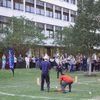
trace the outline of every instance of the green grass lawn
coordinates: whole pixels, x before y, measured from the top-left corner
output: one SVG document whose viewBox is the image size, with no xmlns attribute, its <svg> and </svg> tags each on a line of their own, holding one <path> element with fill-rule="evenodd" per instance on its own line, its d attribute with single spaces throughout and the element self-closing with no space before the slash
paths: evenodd
<svg viewBox="0 0 100 100">
<path fill-rule="evenodd" d="M 72 84 L 72 91 L 70 94 L 68 91 L 68 86 L 66 86 L 66 90 L 67 94 L 64 94 L 60 92 L 54 92 L 55 90 L 60 89 L 61 89 L 59 81 L 59 79 L 57 79 L 57 76 L 56 69 L 52 69 L 50 75 L 50 92 L 47 92 L 46 83 L 45 81 L 44 87 L 45 87 L 43 92 L 40 91 L 40 85 L 37 85 L 37 78 L 40 78 L 41 81 L 41 73 L 40 69 L 15 69 L 14 78 L 11 70 L 0 70 L 0 100 L 34 100 L 68 100 L 86 100 L 90 99 L 95 100 L 100 100 L 100 81 L 97 81 L 98 78 L 100 79 L 100 73 L 97 73 L 98 77 L 86 77 L 83 76 L 87 73 L 81 72 L 63 72 L 65 74 L 73 78 L 73 80 L 75 80 L 75 76 L 79 77 L 78 78 L 78 82 Z M 91 93 L 91 94 L 89 93 L 90 91 Z M 58 88 L 55 87 L 57 86 Z"/>
</svg>

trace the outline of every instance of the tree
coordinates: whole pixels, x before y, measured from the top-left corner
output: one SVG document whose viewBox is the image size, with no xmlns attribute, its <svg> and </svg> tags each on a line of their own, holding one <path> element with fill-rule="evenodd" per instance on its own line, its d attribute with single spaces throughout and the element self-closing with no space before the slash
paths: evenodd
<svg viewBox="0 0 100 100">
<path fill-rule="evenodd" d="M 64 27 L 63 30 L 57 30 L 55 33 L 55 34 L 54 38 L 55 36 L 53 44 L 57 45 L 56 46 L 61 48 L 61 47 L 65 48 L 65 52 L 69 53 L 67 54 L 72 54 L 73 55 L 77 54 L 78 50 L 77 52 L 77 48 L 76 50 L 72 43 L 73 37 L 72 38 L 73 30 L 71 26 L 69 27 Z"/>
<path fill-rule="evenodd" d="M 86 55 L 89 57 L 90 57 L 90 64 L 89 75 L 91 75 L 91 64 L 92 54 L 95 53 L 99 52 L 99 50 L 98 49 L 94 49 L 94 47 L 98 48 L 100 45 L 100 15 L 99 17 L 100 13 L 100 9 L 99 11 L 100 5 L 100 0 L 96 2 L 93 0 L 79 0 L 78 3 L 78 8 L 74 26 L 70 26 L 69 28 L 63 28 L 65 29 L 60 32 L 59 30 L 56 34 L 56 37 L 60 37 L 59 36 L 63 37 L 61 41 L 61 39 L 55 39 L 55 43 L 59 44 L 57 45 L 62 45 L 67 47 L 67 50 L 69 50 L 74 53 L 78 54 L 78 53 Z"/>
<path fill-rule="evenodd" d="M 98 19 L 100 12 L 98 7 L 100 6 L 100 0 L 98 2 L 94 3 L 96 1 L 94 0 L 80 0 L 78 4 L 78 8 L 77 13 L 78 13 L 76 17 L 76 21 L 74 26 L 73 29 L 73 37 L 74 37 L 73 41 L 73 45 L 79 48 L 79 50 L 81 54 L 86 54 L 89 58 L 90 56 L 90 64 L 89 75 L 91 75 L 91 61 L 93 53 L 95 53 L 99 51 L 99 50 L 93 48 L 95 47 L 99 47 L 100 45 L 100 20 Z"/>
<path fill-rule="evenodd" d="M 35 47 L 37 46 L 35 45 L 44 45 L 44 44 L 43 40 L 47 39 L 45 38 L 43 32 L 42 34 L 43 29 L 34 25 L 32 20 L 30 20 L 27 18 L 23 16 L 17 17 L 14 16 L 10 18 L 9 19 L 7 23 L 5 23 L 5 27 L 2 29 L 1 36 L 2 34 L 0 41 L 7 50 L 7 47 L 11 47 L 14 51 L 15 54 L 19 55 L 20 53 L 24 55 L 26 54 L 27 51 L 28 53 L 29 48 L 36 46 Z"/>
</svg>

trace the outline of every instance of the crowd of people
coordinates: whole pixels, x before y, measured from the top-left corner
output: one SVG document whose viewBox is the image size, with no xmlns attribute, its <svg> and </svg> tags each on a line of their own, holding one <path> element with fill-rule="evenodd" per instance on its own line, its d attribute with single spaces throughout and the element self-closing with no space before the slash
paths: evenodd
<svg viewBox="0 0 100 100">
<path fill-rule="evenodd" d="M 68 56 L 66 52 L 65 54 L 59 55 L 55 55 L 54 57 L 50 56 L 49 57 L 49 61 L 51 64 L 51 68 L 56 68 L 56 69 L 58 72 L 58 76 L 59 78 L 59 73 L 60 71 L 62 75 L 62 70 L 65 71 L 67 70 L 71 72 L 78 71 L 85 71 L 83 72 L 89 71 L 89 66 L 90 58 L 85 56 L 84 54 L 84 56 L 82 55 L 73 57 L 75 56 L 71 55 Z M 43 60 L 44 55 L 42 54 L 41 56 L 37 55 L 35 56 L 37 57 L 33 56 L 28 56 L 27 54 L 25 58 L 23 58 L 21 54 L 20 54 L 18 58 L 14 55 L 14 68 L 22 68 L 22 61 L 25 61 L 25 64 L 26 68 L 40 68 L 40 64 L 44 59 Z M 100 71 L 100 59 L 99 57 L 95 59 L 92 59 L 91 68 L 92 73 L 94 71 Z M 7 59 L 4 53 L 2 57 L 2 69 L 5 69 L 6 64 L 7 65 L 7 69 L 9 69 L 9 63 L 8 65 L 9 61 L 9 60 L 8 56 Z"/>
<path fill-rule="evenodd" d="M 69 85 L 69 92 L 71 92 L 71 84 L 73 83 L 73 79 L 70 77 L 63 74 L 62 71 L 66 71 L 66 70 L 70 72 L 78 71 L 82 71 L 86 72 L 89 71 L 90 58 L 82 55 L 78 56 L 78 55 L 74 57 L 73 55 L 67 55 L 67 53 L 60 55 L 55 55 L 54 57 L 50 56 L 49 57 L 46 53 L 45 57 L 44 55 L 41 55 L 41 58 L 38 54 L 35 58 L 35 56 L 30 57 L 32 56 L 25 55 L 27 56 L 23 58 L 21 54 L 20 54 L 18 58 L 14 55 L 14 68 L 22 68 L 22 64 L 24 60 L 25 62 L 26 69 L 33 68 L 40 68 L 41 72 L 41 91 L 44 91 L 44 81 L 46 78 L 47 88 L 48 93 L 49 91 L 50 85 L 50 81 L 49 72 L 51 72 L 51 68 L 56 68 L 57 76 L 60 80 L 60 84 L 63 92 L 66 93 L 65 89 L 66 85 Z M 100 71 L 100 60 L 99 56 L 98 58 L 94 57 L 97 59 L 92 59 L 91 65 L 91 69 L 92 73 L 94 71 Z M 6 63 L 7 65 L 7 69 L 9 69 L 9 57 L 6 58 L 5 54 L 3 54 L 2 58 L 1 62 L 2 60 L 2 69 L 5 69 Z M 59 73 L 61 73 L 61 74 L 60 78 L 59 77 Z M 63 83 L 61 82 L 64 81 Z M 17 64 L 18 62 L 18 66 Z"/>
</svg>

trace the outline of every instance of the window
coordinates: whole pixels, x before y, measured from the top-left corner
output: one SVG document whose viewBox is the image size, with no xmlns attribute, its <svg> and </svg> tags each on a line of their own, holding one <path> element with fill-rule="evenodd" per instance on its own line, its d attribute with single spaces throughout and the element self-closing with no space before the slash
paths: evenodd
<svg viewBox="0 0 100 100">
<path fill-rule="evenodd" d="M 23 11 L 23 4 L 20 4 L 20 10 Z"/>
<path fill-rule="evenodd" d="M 53 18 L 53 12 L 48 10 L 46 10 L 46 16 L 49 17 Z"/>
<path fill-rule="evenodd" d="M 53 5 L 47 4 L 46 2 L 46 16 L 49 17 L 53 18 Z"/>
<path fill-rule="evenodd" d="M 50 29 L 53 30 L 53 26 L 50 25 L 46 25 L 46 29 Z"/>
<path fill-rule="evenodd" d="M 61 8 L 56 6 L 55 5 L 55 10 L 60 11 L 61 11 Z"/>
<path fill-rule="evenodd" d="M 63 9 L 64 14 L 65 13 L 69 13 L 69 10 L 67 9 Z"/>
<path fill-rule="evenodd" d="M 41 15 L 44 15 L 44 9 L 40 9 L 41 13 Z"/>
<path fill-rule="evenodd" d="M 50 11 L 50 16 L 52 19 L 53 16 L 53 12 Z"/>
<path fill-rule="evenodd" d="M 55 17 L 56 19 L 60 19 L 61 21 L 61 8 L 57 6 L 55 6 Z"/>
<path fill-rule="evenodd" d="M 44 17 L 44 9 L 38 8 L 36 8 L 36 11 L 38 15 L 43 15 Z"/>
<path fill-rule="evenodd" d="M 64 0 L 62 1 L 69 2 L 69 0 L 68 0 Z"/>
<path fill-rule="evenodd" d="M 26 12 L 33 13 L 34 13 L 34 4 L 28 3 L 26 1 Z"/>
<path fill-rule="evenodd" d="M 50 30 L 46 30 L 46 37 L 51 38 L 53 39 L 54 37 L 54 31 Z"/>
<path fill-rule="evenodd" d="M 14 9 L 17 10 L 23 11 L 23 0 L 14 0 Z"/>
<path fill-rule="evenodd" d="M 19 3 L 15 3 L 15 9 L 19 9 Z"/>
<path fill-rule="evenodd" d="M 57 26 L 55 26 L 55 30 L 62 30 L 62 28 Z"/>
<path fill-rule="evenodd" d="M 8 1 L 8 8 L 11 8 L 11 1 Z"/>
<path fill-rule="evenodd" d="M 76 12 L 75 11 L 71 11 L 72 16 L 73 15 L 76 15 Z"/>
<path fill-rule="evenodd" d="M 46 25 L 46 36 L 49 38 L 54 38 L 53 26 L 49 25 Z"/>
<path fill-rule="evenodd" d="M 26 6 L 26 12 L 30 12 L 30 6 Z"/>
<path fill-rule="evenodd" d="M 0 6 L 4 7 L 11 8 L 11 0 L 0 0 Z"/>
<path fill-rule="evenodd" d="M 65 21 L 69 21 L 69 16 L 67 15 L 63 15 L 63 20 Z"/>
<path fill-rule="evenodd" d="M 3 29 L 5 27 L 5 23 L 8 22 L 8 18 L 6 17 L 0 16 L 0 27 Z M 3 33 L 4 33 L 2 29 L 1 31 Z"/>
<path fill-rule="evenodd" d="M 61 14 L 59 13 L 55 13 L 55 18 L 57 19 L 61 19 Z"/>
<path fill-rule="evenodd" d="M 71 16 L 71 22 L 75 22 L 75 17 L 73 16 Z"/>
<path fill-rule="evenodd" d="M 6 7 L 7 1 L 5 0 L 3 0 L 3 6 Z"/>
<path fill-rule="evenodd" d="M 34 0 L 24 0 L 29 3 L 33 3 L 34 5 Z"/>
<path fill-rule="evenodd" d="M 37 22 L 37 26 L 41 28 L 44 28 L 44 24 L 38 23 Z"/>
<path fill-rule="evenodd" d="M 38 7 L 36 10 L 38 15 L 39 13 L 40 15 L 40 9 Z"/>
<path fill-rule="evenodd" d="M 34 13 L 34 7 L 31 7 L 31 13 Z"/>
<path fill-rule="evenodd" d="M 51 5 L 46 3 L 46 7 L 52 9 L 53 9 L 53 5 Z"/>
<path fill-rule="evenodd" d="M 75 0 L 71 0 L 71 3 L 74 4 L 75 4 Z"/>
<path fill-rule="evenodd" d="M 9 21 L 8 20 L 8 18 L 0 16 L 0 21 L 5 22 Z"/>
<path fill-rule="evenodd" d="M 61 14 L 58 13 L 58 19 L 61 19 Z"/>
<path fill-rule="evenodd" d="M 41 6 L 45 7 L 44 6 L 44 3 L 39 1 L 36 1 L 36 5 Z"/>
<path fill-rule="evenodd" d="M 71 11 L 71 22 L 75 22 L 76 11 L 75 13 L 75 11 Z"/>
<path fill-rule="evenodd" d="M 41 15 L 44 16 L 44 3 L 39 1 L 36 1 L 36 13 L 37 15 Z"/>
</svg>

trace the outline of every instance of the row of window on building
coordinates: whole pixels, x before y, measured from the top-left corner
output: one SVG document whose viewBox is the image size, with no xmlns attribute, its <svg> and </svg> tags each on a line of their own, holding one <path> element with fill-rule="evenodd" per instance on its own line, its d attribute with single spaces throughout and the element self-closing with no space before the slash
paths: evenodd
<svg viewBox="0 0 100 100">
<path fill-rule="evenodd" d="M 65 21 L 69 21 L 69 10 L 64 8 L 63 9 L 63 17 L 61 14 L 61 7 L 55 6 L 55 19 L 59 19 L 59 20 L 63 19 Z M 26 1 L 25 4 L 25 12 L 33 13 L 34 15 L 34 0 L 24 0 Z M 39 1 L 36 1 L 36 13 L 37 15 L 41 15 L 44 16 L 44 3 Z M 14 3 L 13 7 L 14 5 L 13 9 L 21 11 L 23 11 L 23 0 L 13 0 L 13 5 Z M 46 3 L 46 17 L 48 17 L 53 18 L 54 14 L 53 16 L 53 5 Z M 4 7 L 11 8 L 11 0 L 1 0 L 0 2 L 0 6 Z M 70 15 L 71 13 L 71 22 L 75 22 L 75 18 L 76 12 L 71 10 Z"/>
<path fill-rule="evenodd" d="M 58 30 L 62 30 L 62 27 L 56 26 L 55 27 L 55 32 L 54 30 L 54 26 L 52 25 L 50 25 L 46 24 L 46 31 L 44 31 L 45 29 L 45 25 L 41 23 L 36 23 L 37 26 L 44 29 L 44 30 L 41 32 L 46 34 L 44 35 L 49 38 L 54 38 L 54 33 Z M 9 21 L 8 20 L 9 18 L 2 16 L 0 16 L 0 25 L 3 29 L 5 27 L 5 23 Z M 34 21 L 32 25 L 35 25 L 35 23 Z"/>
</svg>

